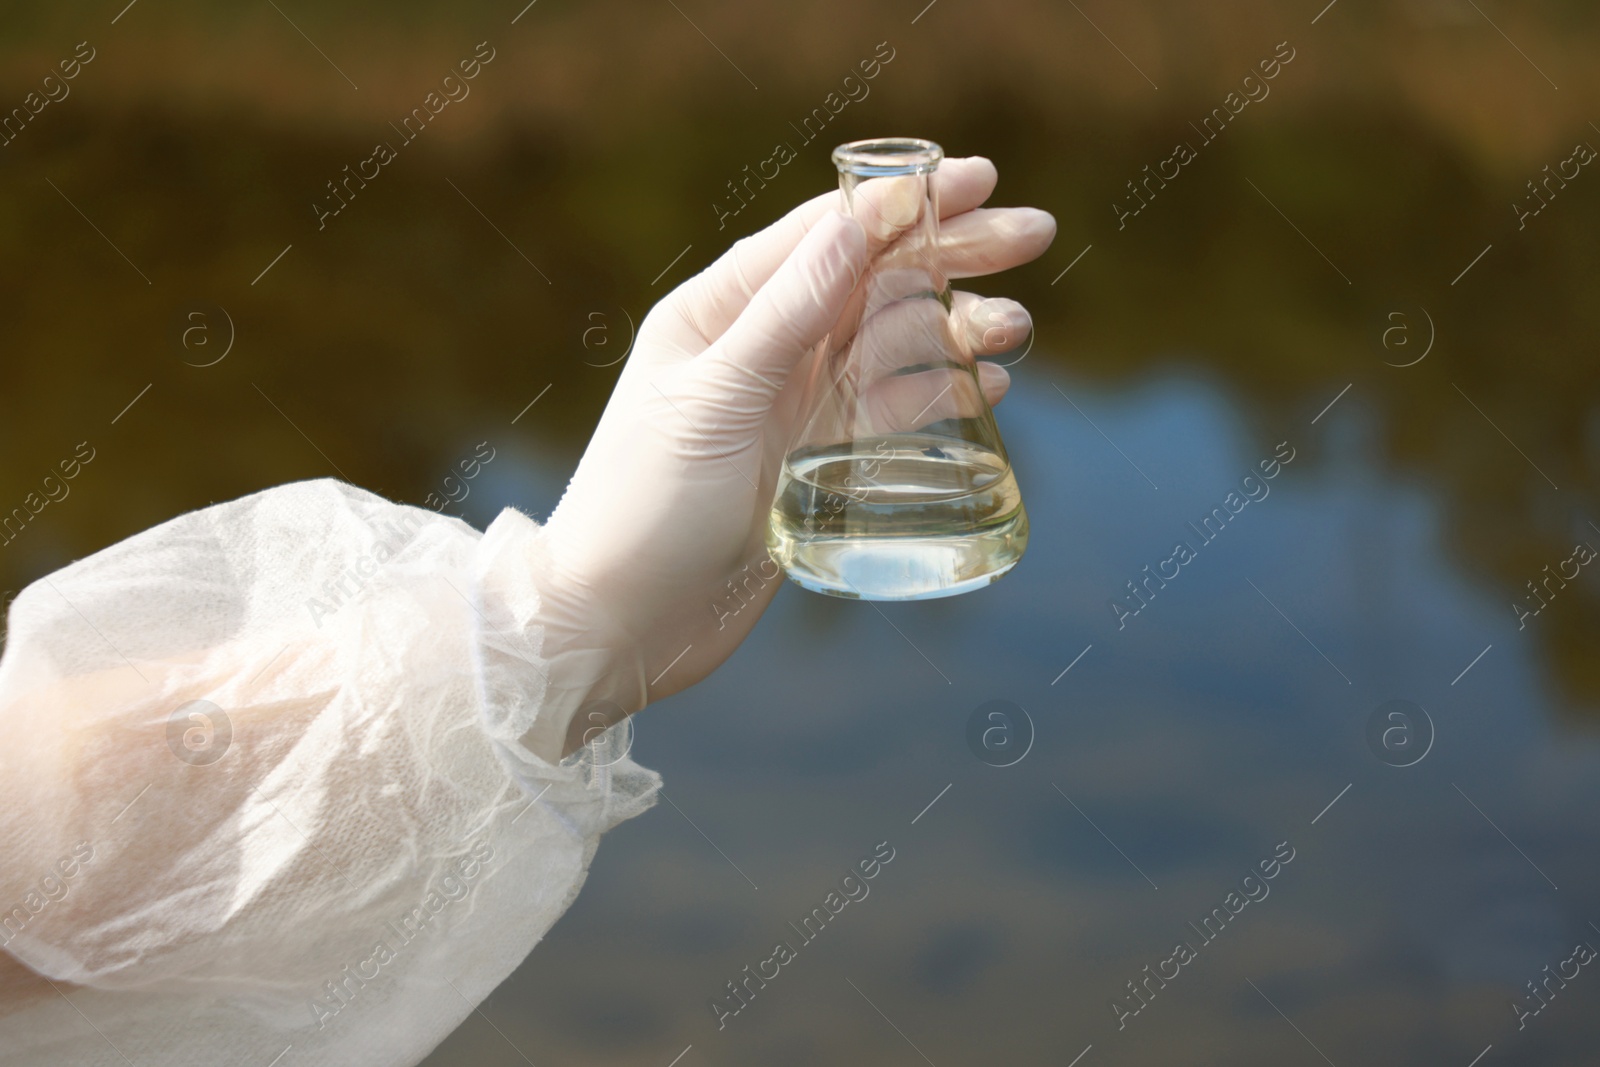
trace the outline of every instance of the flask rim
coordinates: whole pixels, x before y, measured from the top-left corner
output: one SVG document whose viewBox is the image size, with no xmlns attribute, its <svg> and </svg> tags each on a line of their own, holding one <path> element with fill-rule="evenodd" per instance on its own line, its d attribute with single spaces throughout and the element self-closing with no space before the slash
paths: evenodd
<svg viewBox="0 0 1600 1067">
<path fill-rule="evenodd" d="M 835 148 L 832 154 L 833 161 L 840 172 L 869 177 L 879 177 L 909 174 L 926 174 L 935 171 L 944 157 L 942 147 L 933 141 L 917 138 L 899 137 L 861 140 L 843 144 Z"/>
</svg>

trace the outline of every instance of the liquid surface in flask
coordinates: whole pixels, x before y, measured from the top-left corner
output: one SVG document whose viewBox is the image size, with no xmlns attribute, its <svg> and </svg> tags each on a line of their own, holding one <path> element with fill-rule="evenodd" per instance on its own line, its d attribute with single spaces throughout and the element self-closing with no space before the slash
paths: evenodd
<svg viewBox="0 0 1600 1067">
<path fill-rule="evenodd" d="M 770 553 L 792 580 L 811 591 L 852 598 L 910 600 L 956 595 L 987 585 L 1007 572 L 1024 553 L 1029 529 L 1017 484 L 1004 456 L 960 437 L 924 432 L 857 440 L 848 445 L 802 450 L 789 456 L 781 473 L 767 538 Z"/>
</svg>

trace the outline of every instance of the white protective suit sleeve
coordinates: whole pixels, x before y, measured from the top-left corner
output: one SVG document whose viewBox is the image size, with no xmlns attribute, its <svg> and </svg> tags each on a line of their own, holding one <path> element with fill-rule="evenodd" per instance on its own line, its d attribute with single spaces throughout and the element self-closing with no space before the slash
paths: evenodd
<svg viewBox="0 0 1600 1067">
<path fill-rule="evenodd" d="M 11 605 L 0 687 L 0 946 L 40 976 L 0 1005 L 0 1065 L 225 1065 L 415 1065 L 528 955 L 576 895 L 603 831 L 653 805 L 660 778 L 600 742 L 559 761 L 571 699 L 546 700 L 538 611 L 544 528 L 509 508 L 482 535 L 461 521 L 390 502 L 339 481 L 296 482 L 182 516 L 90 556 L 28 586 Z"/>
</svg>

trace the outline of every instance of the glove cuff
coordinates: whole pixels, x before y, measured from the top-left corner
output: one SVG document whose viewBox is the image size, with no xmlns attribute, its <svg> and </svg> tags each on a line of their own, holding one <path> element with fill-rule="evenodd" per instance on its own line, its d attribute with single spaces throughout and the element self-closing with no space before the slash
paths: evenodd
<svg viewBox="0 0 1600 1067">
<path fill-rule="evenodd" d="M 480 546 L 476 576 L 477 608 L 489 734 L 500 744 L 522 750 L 552 765 L 560 763 L 571 737 L 586 742 L 647 704 L 647 687 L 636 643 L 594 617 L 593 610 L 579 613 L 550 590 L 546 529 L 518 510 L 508 507 L 491 523 Z"/>
</svg>

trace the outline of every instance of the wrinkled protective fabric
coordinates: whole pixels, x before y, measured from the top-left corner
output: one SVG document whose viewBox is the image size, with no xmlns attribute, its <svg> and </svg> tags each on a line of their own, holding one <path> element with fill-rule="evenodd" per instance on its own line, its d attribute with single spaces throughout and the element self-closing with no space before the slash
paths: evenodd
<svg viewBox="0 0 1600 1067">
<path fill-rule="evenodd" d="M 482 534 L 456 519 L 392 503 L 338 481 L 289 484 L 174 519 L 58 571 L 26 588 L 11 605 L 0 690 L 0 945 L 53 984 L 0 1005 L 0 1064 L 213 1066 L 219 1064 L 414 1065 L 503 981 L 565 910 L 582 884 L 601 833 L 653 805 L 660 778 L 627 759 L 556 758 L 571 708 L 548 709 L 537 611 L 543 528 L 509 508 Z"/>
</svg>

